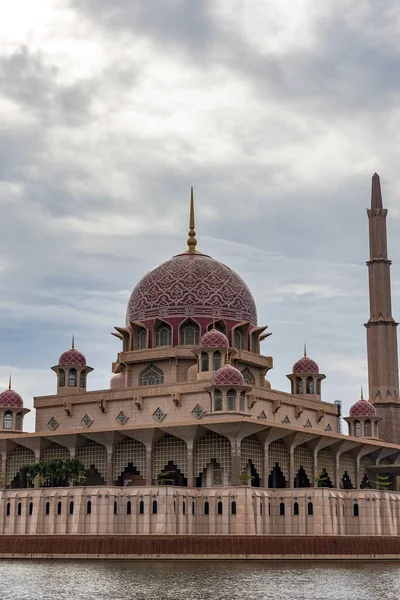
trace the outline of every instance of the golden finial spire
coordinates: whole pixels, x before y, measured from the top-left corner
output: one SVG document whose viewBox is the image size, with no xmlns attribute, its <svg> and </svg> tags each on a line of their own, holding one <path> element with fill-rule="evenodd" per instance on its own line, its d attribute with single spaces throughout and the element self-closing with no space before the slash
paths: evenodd
<svg viewBox="0 0 400 600">
<path fill-rule="evenodd" d="M 195 253 L 195 249 L 197 244 L 195 228 L 194 208 L 193 187 L 191 187 L 190 211 L 189 228 L 187 244 L 189 248 L 189 253 Z"/>
<path fill-rule="evenodd" d="M 307 350 L 306 343 L 304 343 L 304 357 L 307 357 Z"/>
<path fill-rule="evenodd" d="M 216 329 L 215 324 L 215 316 L 213 313 L 212 320 L 212 329 L 214 330 Z"/>
<path fill-rule="evenodd" d="M 361 399 L 364 399 L 363 394 L 363 388 L 361 385 Z"/>
<path fill-rule="evenodd" d="M 230 365 L 230 359 L 229 352 L 227 352 L 225 361 L 225 365 Z"/>
<path fill-rule="evenodd" d="M 9 376 L 9 380 L 8 389 L 11 390 L 12 388 L 12 382 L 11 373 Z"/>
<path fill-rule="evenodd" d="M 74 335 L 72 337 L 72 349 L 74 349 L 75 348 L 75 344 Z"/>
</svg>

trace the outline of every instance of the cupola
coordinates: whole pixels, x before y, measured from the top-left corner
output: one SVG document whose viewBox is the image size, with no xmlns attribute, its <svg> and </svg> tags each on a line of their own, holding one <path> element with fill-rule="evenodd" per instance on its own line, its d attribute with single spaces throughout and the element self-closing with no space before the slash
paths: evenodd
<svg viewBox="0 0 400 600">
<path fill-rule="evenodd" d="M 291 374 L 287 375 L 288 378 L 291 382 L 291 394 L 310 396 L 316 399 L 321 399 L 321 381 L 325 379 L 325 375 L 320 373 L 318 364 L 307 355 L 306 345 L 304 345 L 304 354 L 299 360 L 294 363 Z"/>
<path fill-rule="evenodd" d="M 87 374 L 94 370 L 87 365 L 85 356 L 75 348 L 75 341 L 73 335 L 72 340 L 71 348 L 61 354 L 58 365 L 51 368 L 57 375 L 57 394 L 63 395 L 86 392 L 86 384 Z"/>
<path fill-rule="evenodd" d="M 225 365 L 217 370 L 212 377 L 212 385 L 204 389 L 210 393 L 210 414 L 231 413 L 229 412 L 242 413 L 247 412 L 246 399 L 246 394 L 251 388 L 245 382 L 242 373 L 236 368 L 229 364 L 227 356 L 227 361 Z"/>
<path fill-rule="evenodd" d="M 21 396 L 12 389 L 11 377 L 10 375 L 8 388 L 0 394 L 0 431 L 21 433 L 23 430 L 23 417 L 31 410 L 23 408 L 23 400 Z"/>
<path fill-rule="evenodd" d="M 363 397 L 363 391 L 361 387 L 361 398 L 350 407 L 349 416 L 344 419 L 348 424 L 349 432 L 350 436 L 365 438 L 379 438 L 379 429 L 378 425 L 381 418 L 377 416 L 375 406 Z"/>
</svg>

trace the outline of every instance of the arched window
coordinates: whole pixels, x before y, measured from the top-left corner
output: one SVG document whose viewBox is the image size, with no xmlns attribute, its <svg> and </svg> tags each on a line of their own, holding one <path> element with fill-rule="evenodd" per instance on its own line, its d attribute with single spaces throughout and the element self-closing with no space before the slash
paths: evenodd
<svg viewBox="0 0 400 600">
<path fill-rule="evenodd" d="M 209 369 L 209 356 L 207 352 L 202 352 L 201 355 L 201 372 L 207 372 Z"/>
<path fill-rule="evenodd" d="M 360 437 L 361 435 L 361 425 L 359 421 L 356 421 L 355 424 L 355 435 L 356 437 Z"/>
<path fill-rule="evenodd" d="M 221 501 L 219 501 L 217 505 L 217 513 L 218 515 L 222 515 L 223 513 L 223 505 Z"/>
<path fill-rule="evenodd" d="M 11 510 L 11 505 L 9 501 L 6 506 L 6 516 L 10 516 Z"/>
<path fill-rule="evenodd" d="M 303 394 L 303 381 L 301 377 L 297 377 L 296 380 L 296 393 L 299 394 Z"/>
<path fill-rule="evenodd" d="M 86 382 L 86 375 L 85 371 L 82 371 L 80 374 L 80 386 L 81 388 L 85 388 Z"/>
<path fill-rule="evenodd" d="M 309 376 L 306 380 L 306 393 L 309 394 L 314 394 L 314 382 L 313 377 Z"/>
<path fill-rule="evenodd" d="M 285 505 L 282 501 L 280 504 L 279 511 L 280 516 L 285 516 Z"/>
<path fill-rule="evenodd" d="M 62 513 L 62 503 L 60 500 L 57 504 L 57 515 L 61 515 Z"/>
<path fill-rule="evenodd" d="M 28 515 L 31 516 L 33 515 L 33 503 L 32 500 L 29 504 L 28 511 Z"/>
<path fill-rule="evenodd" d="M 204 504 L 204 515 L 209 515 L 209 503 L 207 500 Z"/>
<path fill-rule="evenodd" d="M 129 499 L 129 501 L 127 501 L 126 509 L 126 513 L 127 515 L 131 515 L 132 513 L 132 503 Z"/>
<path fill-rule="evenodd" d="M 221 364 L 222 358 L 221 352 L 217 350 L 213 354 L 213 370 L 216 371 L 220 368 L 221 368 Z"/>
<path fill-rule="evenodd" d="M 187 514 L 186 513 L 186 503 L 184 500 L 182 505 L 183 515 Z"/>
<path fill-rule="evenodd" d="M 372 435 L 372 430 L 371 421 L 367 420 L 364 424 L 364 436 L 367 437 L 371 437 Z"/>
<path fill-rule="evenodd" d="M 10 411 L 6 411 L 8 412 L 5 412 L 3 420 L 3 428 L 6 429 L 12 429 L 12 423 L 13 419 L 12 412 Z"/>
<path fill-rule="evenodd" d="M 139 514 L 142 515 L 144 514 L 144 502 L 142 499 L 139 503 Z"/>
<path fill-rule="evenodd" d="M 234 389 L 230 389 L 227 393 L 227 410 L 230 411 L 235 411 L 236 409 L 236 392 Z"/>
<path fill-rule="evenodd" d="M 152 503 L 152 514 L 157 514 L 158 509 L 158 505 L 156 500 L 155 499 Z"/>
<path fill-rule="evenodd" d="M 298 502 L 295 502 L 293 506 L 293 515 L 295 516 L 299 516 L 299 506 Z"/>
<path fill-rule="evenodd" d="M 319 395 L 321 394 L 321 381 L 319 378 L 316 383 L 316 394 Z"/>
<path fill-rule="evenodd" d="M 216 389 L 214 392 L 214 411 L 222 411 L 222 393 L 220 390 Z"/>
<path fill-rule="evenodd" d="M 118 504 L 117 500 L 114 500 L 113 507 L 114 516 L 115 515 L 119 514 L 118 513 Z"/>
<path fill-rule="evenodd" d="M 263 504 L 261 500 L 260 502 L 260 514 L 262 517 L 263 513 Z"/>
<path fill-rule="evenodd" d="M 192 515 L 195 515 L 195 503 L 196 502 L 192 501 Z"/>
<path fill-rule="evenodd" d="M 191 320 L 187 320 L 180 328 L 180 345 L 199 345 L 200 330 L 199 325 Z"/>
<path fill-rule="evenodd" d="M 134 346 L 136 350 L 146 349 L 147 345 L 147 333 L 145 329 L 141 329 L 135 336 L 134 339 Z"/>
<path fill-rule="evenodd" d="M 237 328 L 234 332 L 234 345 L 236 348 L 243 349 L 244 347 L 244 336 L 242 332 L 238 329 Z"/>
<path fill-rule="evenodd" d="M 50 502 L 47 501 L 45 505 L 45 515 L 47 515 L 47 517 L 50 513 Z"/>
<path fill-rule="evenodd" d="M 241 372 L 243 376 L 244 382 L 250 385 L 255 385 L 255 378 L 252 372 L 249 368 L 245 367 Z"/>
<path fill-rule="evenodd" d="M 245 395 L 246 395 L 245 391 L 242 391 L 240 394 L 240 411 L 243 412 L 245 411 Z"/>
<path fill-rule="evenodd" d="M 68 378 L 68 386 L 71 387 L 76 387 L 77 385 L 77 372 L 75 368 L 71 368 L 69 371 Z"/>
<path fill-rule="evenodd" d="M 308 516 L 312 516 L 313 514 L 313 504 L 312 502 L 308 502 L 307 511 Z"/>
<path fill-rule="evenodd" d="M 59 369 L 59 387 L 64 387 L 65 385 L 65 371 L 63 369 Z"/>
<path fill-rule="evenodd" d="M 236 515 L 237 514 L 237 510 L 236 501 L 232 501 L 231 504 L 231 513 L 232 515 Z"/>
<path fill-rule="evenodd" d="M 72 515 L 74 514 L 74 502 L 72 501 L 70 501 L 69 506 L 69 514 Z"/>
<path fill-rule="evenodd" d="M 17 507 L 17 516 L 21 516 L 22 512 L 22 503 L 20 502 L 18 502 Z"/>
<path fill-rule="evenodd" d="M 139 386 L 154 385 L 159 385 L 164 383 L 164 374 L 162 370 L 158 368 L 151 364 L 150 366 L 144 369 L 141 373 L 139 377 Z"/>
<path fill-rule="evenodd" d="M 22 428 L 23 418 L 21 413 L 17 413 L 15 421 L 15 426 L 17 430 L 22 430 Z"/>
<path fill-rule="evenodd" d="M 89 501 L 87 501 L 86 508 L 86 514 L 90 515 L 92 512 L 92 503 L 89 499 Z"/>
<path fill-rule="evenodd" d="M 359 515 L 359 507 L 358 503 L 354 503 L 353 508 L 353 515 L 354 517 L 358 517 Z"/>
<path fill-rule="evenodd" d="M 155 347 L 167 346 L 171 345 L 171 337 L 172 339 L 171 331 L 171 327 L 165 323 L 159 324 L 155 331 Z"/>
</svg>

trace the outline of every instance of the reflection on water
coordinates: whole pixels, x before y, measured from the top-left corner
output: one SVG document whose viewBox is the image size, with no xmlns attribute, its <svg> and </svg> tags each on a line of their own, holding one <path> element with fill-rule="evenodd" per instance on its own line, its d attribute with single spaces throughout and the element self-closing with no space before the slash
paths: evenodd
<svg viewBox="0 0 400 600">
<path fill-rule="evenodd" d="M 165 600 L 265 600 L 398 600 L 400 596 L 400 563 L 388 562 L 239 562 L 190 562 L 152 562 L 48 561 L 17 561 L 5 560 L 0 562 L 0 600 Z"/>
</svg>

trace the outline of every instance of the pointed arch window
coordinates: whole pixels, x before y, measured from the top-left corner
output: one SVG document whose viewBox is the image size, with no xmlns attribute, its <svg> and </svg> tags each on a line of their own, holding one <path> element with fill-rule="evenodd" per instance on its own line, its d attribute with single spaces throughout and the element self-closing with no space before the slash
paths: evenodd
<svg viewBox="0 0 400 600">
<path fill-rule="evenodd" d="M 216 389 L 214 392 L 214 411 L 222 411 L 223 406 L 222 405 L 222 394 L 221 390 Z"/>
<path fill-rule="evenodd" d="M 308 502 L 307 508 L 307 512 L 308 516 L 313 516 L 313 504 L 312 502 Z"/>
<path fill-rule="evenodd" d="M 236 515 L 237 513 L 236 501 L 233 500 L 231 503 L 231 513 L 232 515 Z"/>
<path fill-rule="evenodd" d="M 180 345 L 199 345 L 200 330 L 199 325 L 192 320 L 188 320 L 181 326 L 180 331 Z"/>
<path fill-rule="evenodd" d="M 154 365 L 150 365 L 150 366 L 144 369 L 141 373 L 139 377 L 139 386 L 154 385 L 159 385 L 164 383 L 164 375 L 163 371 Z"/>
<path fill-rule="evenodd" d="M 280 516 L 285 516 L 285 505 L 282 501 L 279 506 L 279 512 Z"/>
<path fill-rule="evenodd" d="M 139 514 L 142 515 L 144 514 L 144 502 L 142 499 L 139 503 Z"/>
<path fill-rule="evenodd" d="M 293 515 L 295 516 L 299 516 L 299 506 L 298 502 L 295 502 L 293 508 Z"/>
<path fill-rule="evenodd" d="M 89 501 L 87 501 L 86 508 L 86 514 L 88 514 L 88 515 L 92 513 L 92 503 L 89 499 Z"/>
<path fill-rule="evenodd" d="M 160 323 L 157 327 L 155 331 L 155 337 L 156 347 L 169 346 L 171 345 L 172 334 L 171 329 L 169 325 L 165 323 Z"/>
<path fill-rule="evenodd" d="M 86 382 L 86 375 L 85 371 L 82 371 L 80 374 L 80 386 L 81 388 L 85 388 Z"/>
<path fill-rule="evenodd" d="M 209 369 L 209 355 L 208 353 L 203 351 L 201 354 L 201 372 L 207 372 Z"/>
<path fill-rule="evenodd" d="M 209 515 L 209 503 L 207 500 L 204 504 L 204 515 Z"/>
<path fill-rule="evenodd" d="M 219 501 L 217 505 L 217 513 L 218 515 L 222 515 L 223 513 L 223 505 L 221 501 Z"/>
<path fill-rule="evenodd" d="M 245 391 L 242 391 L 240 394 L 240 407 L 239 405 L 240 412 L 245 412 L 245 395 L 246 395 Z"/>
<path fill-rule="evenodd" d="M 6 429 L 12 429 L 13 416 L 11 411 L 6 411 L 3 418 L 3 428 Z"/>
<path fill-rule="evenodd" d="M 21 516 L 22 514 L 22 504 L 20 501 L 17 505 L 17 516 Z"/>
<path fill-rule="evenodd" d="M 75 368 L 71 368 L 69 371 L 68 378 L 68 386 L 71 387 L 76 387 L 77 385 L 77 372 Z"/>
<path fill-rule="evenodd" d="M 354 517 L 358 517 L 359 515 L 359 507 L 358 503 L 355 503 L 353 506 L 353 515 Z"/>
<path fill-rule="evenodd" d="M 60 500 L 57 504 L 57 515 L 61 515 L 62 513 L 62 503 Z"/>
<path fill-rule="evenodd" d="M 299 394 L 303 394 L 303 381 L 301 377 L 297 377 L 296 380 L 296 393 Z"/>
<path fill-rule="evenodd" d="M 158 510 L 158 504 L 156 500 L 155 499 L 152 503 L 152 514 L 157 514 Z"/>
<path fill-rule="evenodd" d="M 70 501 L 69 506 L 69 514 L 72 515 L 74 514 L 74 502 L 72 501 Z"/>
<path fill-rule="evenodd" d="M 213 354 L 213 370 L 216 371 L 220 368 L 221 368 L 222 357 L 221 352 L 217 350 Z"/>
<path fill-rule="evenodd" d="M 372 430 L 371 421 L 367 420 L 364 424 L 364 436 L 367 437 L 371 437 L 372 435 Z"/>
<path fill-rule="evenodd" d="M 250 385 L 255 385 L 255 378 L 251 370 L 247 367 L 241 371 L 245 382 L 246 383 Z"/>
<path fill-rule="evenodd" d="M 244 347 L 244 336 L 242 332 L 238 329 L 237 328 L 234 332 L 234 345 L 236 348 L 243 349 Z"/>
<path fill-rule="evenodd" d="M 63 369 L 59 369 L 59 387 L 64 387 L 65 385 L 65 371 Z"/>
<path fill-rule="evenodd" d="M 236 390 L 232 389 L 230 389 L 227 393 L 227 410 L 230 411 L 236 411 L 236 399 L 237 393 L 236 395 Z"/>
<path fill-rule="evenodd" d="M 126 513 L 127 515 L 131 515 L 132 513 L 132 503 L 129 499 L 127 502 L 126 509 Z"/>
<path fill-rule="evenodd" d="M 22 430 L 22 428 L 23 418 L 21 413 L 17 413 L 16 418 L 16 429 L 20 431 Z"/>
<path fill-rule="evenodd" d="M 136 334 L 134 337 L 134 346 L 136 350 L 146 349 L 147 345 L 147 333 L 145 329 L 140 329 Z"/>
<path fill-rule="evenodd" d="M 355 424 L 355 435 L 356 437 L 360 437 L 361 435 L 361 425 L 359 421 L 356 421 Z"/>
<path fill-rule="evenodd" d="M 33 515 L 33 503 L 32 500 L 29 504 L 28 511 L 28 515 L 31 516 Z"/>
<path fill-rule="evenodd" d="M 309 376 L 306 380 L 306 393 L 309 394 L 314 394 L 314 382 L 313 377 Z"/>
</svg>

